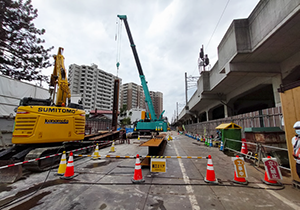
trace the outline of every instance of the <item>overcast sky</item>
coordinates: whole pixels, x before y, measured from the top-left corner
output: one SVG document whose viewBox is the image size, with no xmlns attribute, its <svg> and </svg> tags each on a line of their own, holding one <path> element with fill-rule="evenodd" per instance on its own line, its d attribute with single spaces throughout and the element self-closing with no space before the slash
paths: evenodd
<svg viewBox="0 0 300 210">
<path fill-rule="evenodd" d="M 117 14 L 126 15 L 146 79 L 148 83 L 149 90 L 162 92 L 164 96 L 163 102 L 165 114 L 171 121 L 176 109 L 176 102 L 183 105 L 185 101 L 185 72 L 190 76 L 199 76 L 198 61 L 200 47 L 204 45 L 205 55 L 207 52 L 212 67 L 218 59 L 217 54 L 217 48 L 228 28 L 234 19 L 247 18 L 260 0 L 126 0 L 36 0 L 32 0 L 32 6 L 38 10 L 38 16 L 34 23 L 38 29 L 44 28 L 47 32 L 41 37 L 46 40 L 45 47 L 55 46 L 50 54 L 56 54 L 59 46 L 64 48 L 65 65 L 67 72 L 70 64 L 87 65 L 96 64 L 101 70 L 117 75 L 116 61 L 118 48 L 115 39 L 117 32 Z M 138 72 L 130 46 L 124 25 L 122 25 L 120 44 L 120 66 L 118 74 L 123 83 L 133 82 L 141 85 Z M 46 75 L 51 75 L 53 68 L 41 71 Z M 195 89 L 191 89 L 188 94 L 190 99 Z M 182 105 L 178 110 L 181 111 Z"/>
</svg>

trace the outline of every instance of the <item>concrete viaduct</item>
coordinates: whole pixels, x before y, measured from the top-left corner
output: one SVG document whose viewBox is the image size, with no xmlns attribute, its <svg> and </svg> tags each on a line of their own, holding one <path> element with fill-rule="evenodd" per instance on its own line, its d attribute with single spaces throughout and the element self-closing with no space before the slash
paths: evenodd
<svg viewBox="0 0 300 210">
<path fill-rule="evenodd" d="M 268 108 L 281 106 L 280 96 L 278 90 L 281 84 L 287 84 L 300 80 L 300 0 L 261 0 L 247 19 L 238 19 L 233 21 L 223 38 L 218 47 L 218 60 L 211 70 L 202 72 L 197 83 L 197 90 L 188 102 L 186 106 L 179 114 L 177 124 L 189 124 L 213 120 Z"/>
</svg>

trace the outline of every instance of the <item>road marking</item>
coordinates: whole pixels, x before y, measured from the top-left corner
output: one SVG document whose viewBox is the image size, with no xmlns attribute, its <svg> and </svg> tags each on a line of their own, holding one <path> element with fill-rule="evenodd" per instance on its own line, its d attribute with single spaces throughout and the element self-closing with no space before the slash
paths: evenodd
<svg viewBox="0 0 300 210">
<path fill-rule="evenodd" d="M 200 210 L 199 204 L 198 203 L 194 194 L 194 191 L 191 185 L 190 186 L 190 181 L 188 176 L 187 176 L 185 168 L 182 162 L 182 159 L 178 158 L 180 159 L 178 159 L 181 170 L 183 175 L 183 179 L 186 185 L 186 189 L 189 195 L 189 199 L 192 207 L 192 210 Z M 175 144 L 174 145 L 175 151 L 177 156 L 179 156 L 179 154 Z"/>
<path fill-rule="evenodd" d="M 272 190 L 265 190 L 269 193 L 275 197 L 283 202 L 287 205 L 296 210 L 300 209 L 299 208 L 299 206 L 293 203 L 291 203 L 291 201 L 280 195 L 274 191 Z M 267 187 L 263 184 L 257 184 L 258 186 L 262 188 L 266 188 Z"/>
</svg>

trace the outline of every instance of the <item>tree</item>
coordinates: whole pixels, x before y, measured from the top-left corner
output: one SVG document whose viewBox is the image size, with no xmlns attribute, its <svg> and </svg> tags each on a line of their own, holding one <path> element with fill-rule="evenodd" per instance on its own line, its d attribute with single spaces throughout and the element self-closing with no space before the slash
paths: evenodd
<svg viewBox="0 0 300 210">
<path fill-rule="evenodd" d="M 121 106 L 120 109 L 120 115 L 121 117 L 126 116 L 127 106 L 127 104 L 123 104 L 122 108 Z"/>
<path fill-rule="evenodd" d="M 11 0 L 1 0 L 0 5 L 0 22 L 1 26 L 0 37 L 0 70 L 2 74 L 9 76 L 15 79 L 32 81 L 33 80 L 48 81 L 48 77 L 41 74 L 41 68 L 46 68 L 51 66 L 49 59 L 50 57 L 49 52 L 54 48 L 45 49 L 42 44 L 46 41 L 38 37 L 45 33 L 45 29 L 37 29 L 32 22 L 38 15 L 38 10 L 33 8 L 31 4 L 31 0 L 27 0 L 24 4 L 22 0 L 15 1 Z"/>
<path fill-rule="evenodd" d="M 131 125 L 131 119 L 132 118 L 128 117 L 126 118 L 125 118 L 121 120 L 120 119 L 121 126 L 130 125 Z"/>
</svg>

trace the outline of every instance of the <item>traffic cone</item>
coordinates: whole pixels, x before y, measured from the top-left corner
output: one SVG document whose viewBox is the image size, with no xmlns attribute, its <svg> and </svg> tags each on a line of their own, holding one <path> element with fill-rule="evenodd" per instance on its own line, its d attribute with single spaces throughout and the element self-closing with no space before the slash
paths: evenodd
<svg viewBox="0 0 300 210">
<path fill-rule="evenodd" d="M 223 141 L 221 141 L 220 151 L 223 151 L 224 145 L 223 146 Z"/>
<path fill-rule="evenodd" d="M 267 173 L 265 170 L 265 173 L 264 180 L 262 180 L 263 182 L 264 183 L 268 185 L 278 186 L 283 185 L 281 183 L 276 180 L 272 180 L 268 179 Z"/>
<path fill-rule="evenodd" d="M 264 180 L 262 180 L 263 182 L 264 183 L 268 185 L 279 186 L 280 186 L 283 184 L 276 180 L 270 180 L 268 177 L 266 169 L 265 172 Z M 267 158 L 271 158 L 269 155 Z"/>
<path fill-rule="evenodd" d="M 214 146 L 212 144 L 212 139 L 210 137 L 209 142 L 209 147 L 210 147 Z"/>
<path fill-rule="evenodd" d="M 111 147 L 110 152 L 115 152 L 115 148 L 114 139 Z"/>
<path fill-rule="evenodd" d="M 248 183 L 248 181 L 244 178 L 240 178 L 236 176 L 236 171 L 234 171 L 234 178 L 233 182 L 239 184 L 247 185 Z"/>
<path fill-rule="evenodd" d="M 97 142 L 95 150 L 92 156 L 92 159 L 95 160 L 99 159 L 99 149 L 98 144 Z"/>
<path fill-rule="evenodd" d="M 246 139 L 243 138 L 242 140 L 242 144 L 241 153 L 247 155 L 248 151 L 247 146 L 244 145 L 246 145 L 245 141 L 246 143 Z"/>
<path fill-rule="evenodd" d="M 135 169 L 133 178 L 131 179 L 133 184 L 145 182 L 145 180 L 143 178 L 142 173 L 141 166 L 139 158 L 139 154 L 137 154 L 136 158 Z"/>
<path fill-rule="evenodd" d="M 66 162 L 66 153 L 64 150 L 63 152 L 60 163 L 57 174 L 55 175 L 63 176 L 66 170 L 67 165 Z"/>
<path fill-rule="evenodd" d="M 74 178 L 76 176 L 78 176 L 74 174 L 74 167 L 73 158 L 73 154 L 71 151 L 70 153 L 67 166 L 66 168 L 66 172 L 63 174 L 65 175 L 59 178 L 64 179 L 69 179 L 67 180 Z"/>
<path fill-rule="evenodd" d="M 207 169 L 206 176 L 204 179 L 205 182 L 207 183 L 218 184 L 218 182 L 215 177 L 215 174 L 212 161 L 211 156 L 210 154 L 208 157 Z"/>
</svg>

